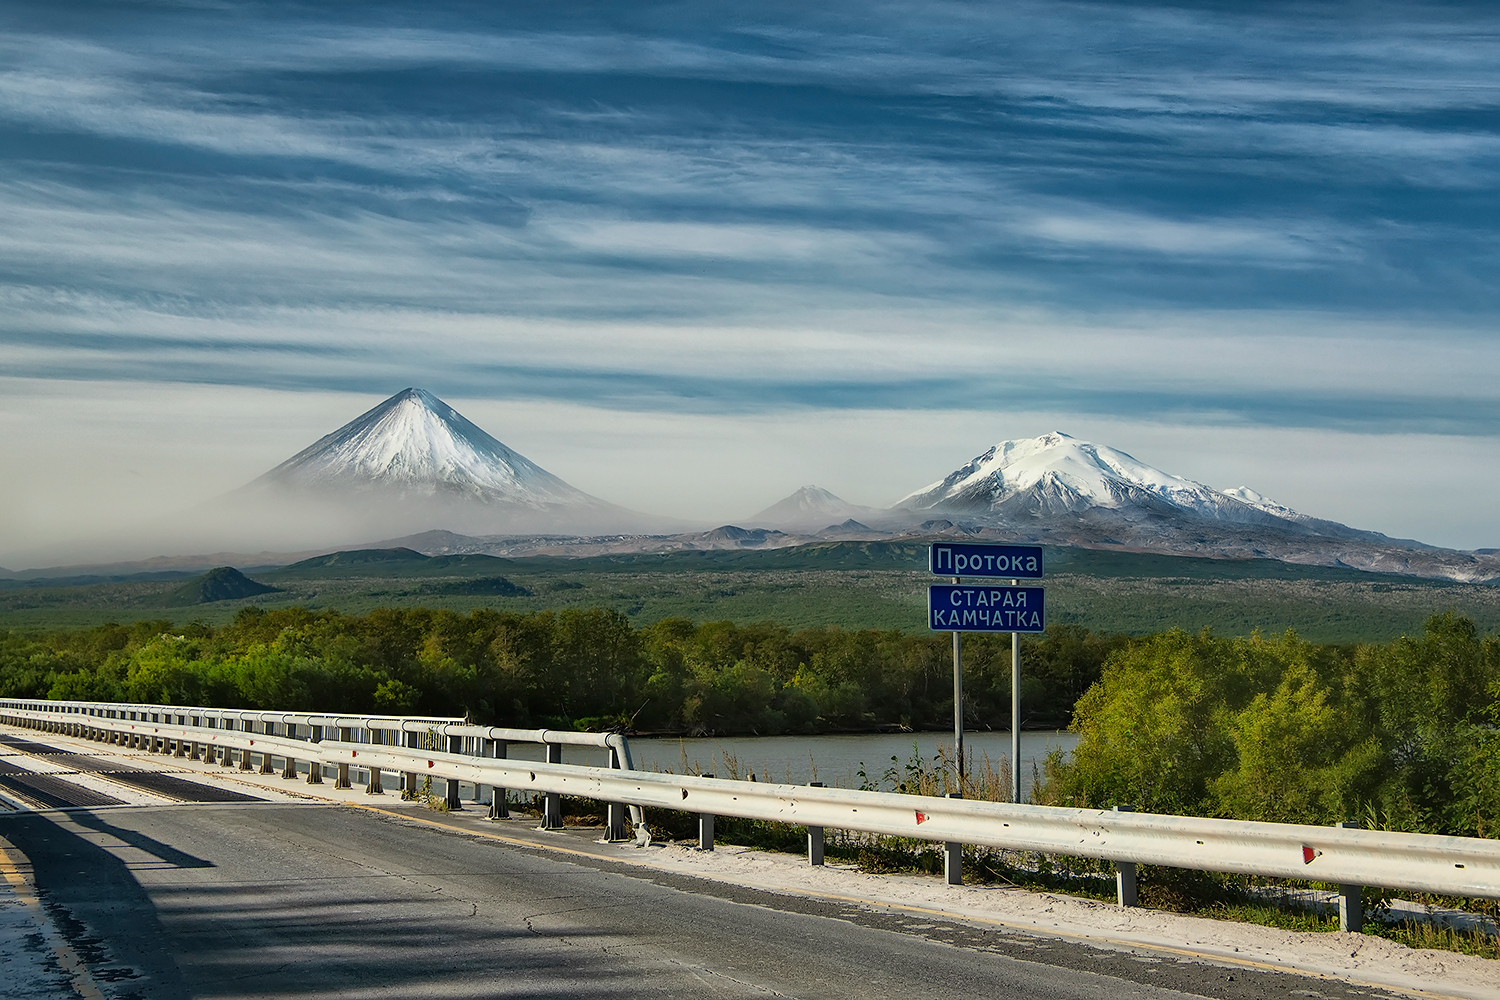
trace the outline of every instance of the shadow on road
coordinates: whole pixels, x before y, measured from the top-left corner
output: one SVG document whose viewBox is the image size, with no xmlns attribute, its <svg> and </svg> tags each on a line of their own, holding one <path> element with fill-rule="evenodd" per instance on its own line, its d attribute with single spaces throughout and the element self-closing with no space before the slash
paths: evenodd
<svg viewBox="0 0 1500 1000">
<path fill-rule="evenodd" d="M 0 817 L 0 833 L 31 861 L 38 895 L 53 921 L 99 983 L 117 998 L 139 997 L 154 1000 L 185 1000 L 189 996 L 173 956 L 165 945 L 165 935 L 154 905 L 124 860 L 47 815 L 23 813 Z M 208 867 L 212 865 L 85 812 L 73 812 L 66 819 L 97 832 L 108 834 L 179 867 Z"/>
</svg>

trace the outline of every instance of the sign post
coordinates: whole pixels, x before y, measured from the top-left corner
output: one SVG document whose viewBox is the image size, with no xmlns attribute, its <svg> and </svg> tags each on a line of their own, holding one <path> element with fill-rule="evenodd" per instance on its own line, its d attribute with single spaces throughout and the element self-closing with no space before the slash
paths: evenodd
<svg viewBox="0 0 1500 1000">
<path fill-rule="evenodd" d="M 954 676 L 954 728 L 957 769 L 960 781 L 964 773 L 964 755 L 962 705 L 963 699 L 962 658 L 962 633 L 954 630 L 953 635 Z"/>
<path fill-rule="evenodd" d="M 997 545 L 968 543 L 933 543 L 929 550 L 929 569 L 935 576 L 951 575 L 952 583 L 929 585 L 929 627 L 935 631 L 952 630 L 954 642 L 954 707 L 955 747 L 960 780 L 964 772 L 963 738 L 962 631 L 1010 632 L 1012 636 L 1012 801 L 1021 801 L 1019 633 L 1039 633 L 1045 630 L 1045 595 L 1042 587 L 1020 587 L 1020 580 L 1043 578 L 1043 552 L 1040 546 Z M 1011 578 L 1009 584 L 963 584 L 962 576 Z"/>
</svg>

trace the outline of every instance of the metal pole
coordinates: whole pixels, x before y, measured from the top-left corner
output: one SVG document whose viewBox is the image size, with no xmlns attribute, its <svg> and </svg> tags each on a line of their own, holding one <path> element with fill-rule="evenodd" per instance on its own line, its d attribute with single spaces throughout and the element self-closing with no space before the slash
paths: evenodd
<svg viewBox="0 0 1500 1000">
<path fill-rule="evenodd" d="M 808 826 L 808 857 L 810 866 L 823 866 L 825 861 L 824 854 L 824 828 L 820 826 Z M 811 782 L 809 787 L 824 787 L 824 782 Z"/>
<path fill-rule="evenodd" d="M 962 868 L 962 842 L 945 842 L 943 846 L 944 874 L 946 883 L 950 885 L 963 885 Z M 951 799 L 963 799 L 962 792 L 950 792 L 945 797 Z"/>
<path fill-rule="evenodd" d="M 563 822 L 560 807 L 560 793 L 544 793 L 543 802 L 543 813 L 541 829 L 548 830 L 563 829 Z M 562 764 L 563 744 L 549 743 L 545 745 L 547 763 L 554 764 Z"/>
<path fill-rule="evenodd" d="M 1011 802 L 1022 802 L 1022 633 L 1011 633 Z"/>
<path fill-rule="evenodd" d="M 711 813 L 699 813 L 697 817 L 699 833 L 699 844 L 698 848 L 700 851 L 711 852 L 715 850 L 715 815 Z M 700 777 L 709 778 L 715 778 L 714 774 L 704 774 Z"/>
<path fill-rule="evenodd" d="M 504 787 L 492 786 L 492 798 L 489 819 L 494 820 L 509 818 L 507 799 L 507 791 Z M 496 738 L 493 742 L 492 750 L 494 759 L 508 759 L 508 741 Z"/>
<path fill-rule="evenodd" d="M 1364 922 L 1363 903 L 1363 887 L 1359 885 L 1338 884 L 1338 910 L 1341 932 L 1362 932 Z M 1356 822 L 1339 822 L 1336 827 L 1348 829 L 1360 829 L 1360 823 Z"/>
<path fill-rule="evenodd" d="M 954 726 L 956 765 L 960 788 L 961 789 L 964 771 L 963 720 L 962 637 L 961 633 L 955 630 L 953 638 L 954 680 Z M 961 583 L 960 577 L 953 577 L 952 582 L 956 585 Z"/>
<path fill-rule="evenodd" d="M 1117 877 L 1117 902 L 1120 907 L 1138 907 L 1137 865 L 1133 862 L 1116 861 L 1115 865 Z M 1114 805 L 1113 812 L 1129 812 L 1134 811 L 1133 805 Z"/>
</svg>

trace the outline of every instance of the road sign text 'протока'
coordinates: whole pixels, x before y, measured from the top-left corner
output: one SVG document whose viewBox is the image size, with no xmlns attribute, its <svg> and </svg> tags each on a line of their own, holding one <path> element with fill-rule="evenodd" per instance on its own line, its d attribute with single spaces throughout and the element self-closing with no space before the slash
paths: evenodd
<svg viewBox="0 0 1500 1000">
<path fill-rule="evenodd" d="M 1043 577 L 1043 550 L 1041 546 L 948 543 L 933 543 L 929 549 L 929 569 L 934 575 L 951 576 L 1009 577 L 1014 578 L 1039 579 Z"/>
</svg>

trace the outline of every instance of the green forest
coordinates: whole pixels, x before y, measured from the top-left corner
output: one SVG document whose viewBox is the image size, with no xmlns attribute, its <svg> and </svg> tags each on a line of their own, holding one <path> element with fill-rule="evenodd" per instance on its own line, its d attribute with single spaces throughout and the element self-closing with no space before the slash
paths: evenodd
<svg viewBox="0 0 1500 1000">
<path fill-rule="evenodd" d="M 575 609 L 526 613 L 390 608 L 363 614 L 249 607 L 220 627 L 151 621 L 68 630 L 0 631 L 0 696 L 147 702 L 252 708 L 467 716 L 475 722 L 522 727 L 628 729 L 635 732 L 762 735 L 892 729 L 945 729 L 952 720 L 951 643 L 947 635 L 663 619 L 640 628 L 614 609 Z M 1050 760 L 1034 791 L 1036 801 L 1090 807 L 1129 804 L 1142 811 L 1324 824 L 1353 818 L 1376 828 L 1500 837 L 1500 639 L 1483 635 L 1471 620 L 1450 612 L 1430 617 L 1422 633 L 1382 643 L 1318 644 L 1288 634 L 1231 638 L 1176 630 L 1138 637 L 1096 634 L 1075 625 L 1056 625 L 1022 643 L 1023 698 L 1028 726 L 1071 726 L 1081 737 L 1075 752 Z M 1010 637 L 973 635 L 965 640 L 965 720 L 970 729 L 1009 727 Z"/>
<path fill-rule="evenodd" d="M 949 636 L 829 627 L 800 629 L 668 618 L 640 628 L 609 608 L 515 613 L 482 610 L 380 609 L 364 615 L 248 607 L 222 628 L 149 621 L 72 630 L 0 632 L 0 696 L 322 711 L 466 715 L 477 723 L 531 728 L 629 728 L 637 732 L 782 734 L 898 728 L 946 728 L 952 720 L 951 642 Z M 1079 627 L 1061 626 L 1024 645 L 1027 724 L 1051 727 L 1067 726 L 1073 705 L 1099 676 L 1106 657 L 1128 640 L 1095 635 Z M 965 643 L 966 724 L 978 728 L 1008 728 L 1010 711 L 1010 639 L 974 636 Z"/>
<path fill-rule="evenodd" d="M 1500 837 L 1500 639 L 1481 636 L 1471 621 L 1448 612 L 1429 619 L 1423 634 L 1383 644 L 1332 646 L 1307 643 L 1290 634 L 1274 638 L 1226 638 L 1175 631 L 1141 639 L 1113 652 L 1100 679 L 1079 701 L 1073 723 L 1082 740 L 1069 758 L 1054 756 L 1039 784 L 1037 801 L 1088 807 L 1130 804 L 1143 811 L 1258 820 L 1323 824 L 1352 819 L 1372 828 L 1485 837 Z"/>
</svg>

